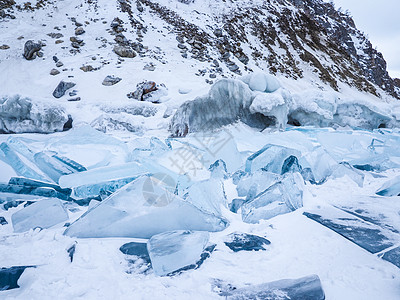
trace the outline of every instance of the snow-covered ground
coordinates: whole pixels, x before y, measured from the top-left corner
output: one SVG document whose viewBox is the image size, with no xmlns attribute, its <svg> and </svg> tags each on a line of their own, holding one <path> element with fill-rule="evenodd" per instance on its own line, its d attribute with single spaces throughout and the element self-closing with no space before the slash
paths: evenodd
<svg viewBox="0 0 400 300">
<path fill-rule="evenodd" d="M 75 1 L 55 1 L 43 9 L 32 12 L 15 12 L 16 18 L 0 21 L 0 42 L 9 45 L 10 49 L 0 50 L 0 97 L 20 95 L 38 103 L 59 107 L 72 116 L 74 129 L 45 135 L 32 133 L 0 135 L 0 143 L 13 144 L 10 137 L 28 146 L 34 154 L 43 151 L 49 155 L 57 154 L 72 159 L 91 171 L 100 170 L 97 176 L 108 176 L 107 168 L 114 168 L 117 175 L 128 164 L 138 163 L 144 172 L 166 174 L 183 185 L 177 187 L 179 197 L 183 197 L 188 187 L 198 185 L 211 177 L 209 166 L 221 158 L 226 164 L 229 176 L 216 178 L 223 183 L 223 203 L 217 205 L 217 215 L 230 223 L 225 230 L 210 233 L 210 243 L 217 247 L 198 269 L 186 271 L 174 276 L 158 277 L 142 263 L 136 262 L 119 250 L 123 244 L 134 241 L 146 241 L 128 237 L 78 238 L 65 235 L 66 223 L 73 223 L 89 209 L 70 201 L 62 201 L 69 218 L 47 229 L 32 228 L 22 233 L 14 232 L 12 215 L 24 209 L 26 201 L 41 201 L 43 196 L 0 194 L 0 214 L 9 224 L 0 225 L 0 267 L 37 266 L 25 270 L 17 283 L 21 288 L 0 292 L 0 298 L 9 299 L 220 299 L 214 283 L 219 280 L 240 288 L 288 278 L 292 279 L 318 274 L 327 299 L 400 299 L 400 268 L 379 257 L 387 251 L 400 246 L 400 203 L 397 196 L 376 196 L 376 192 L 384 183 L 400 174 L 399 132 L 395 129 L 359 130 L 353 128 L 383 117 L 392 126 L 397 124 L 398 104 L 389 95 L 378 98 L 341 84 L 341 93 L 335 92 L 325 84 L 314 81 L 312 71 L 297 81 L 278 75 L 276 79 L 282 88 L 272 95 L 246 87 L 247 77 L 233 82 L 249 90 L 248 95 L 262 95 L 249 109 L 285 120 L 277 106 L 285 102 L 287 112 L 299 107 L 318 116 L 315 120 L 298 113 L 305 121 L 324 127 L 328 120 L 333 120 L 338 105 L 350 103 L 349 109 L 356 107 L 354 113 L 350 111 L 344 128 L 289 127 L 280 131 L 270 127 L 261 131 L 237 121 L 209 135 L 191 131 L 185 138 L 170 139 L 169 125 L 176 110 L 186 101 L 198 97 L 205 98 L 211 87 L 204 78 L 215 81 L 225 78 L 239 78 L 221 63 L 222 73 L 216 73 L 216 78 L 209 78 L 210 63 L 182 57 L 177 46 L 176 37 L 162 20 L 145 11 L 141 16 L 149 28 L 141 43 L 146 46 L 145 55 L 120 59 L 113 51 L 114 43 L 110 24 L 117 15 L 124 23 L 126 37 L 135 41 L 136 33 L 129 25 L 128 15 L 121 13 L 114 1 Z M 304 167 L 310 167 L 321 184 L 303 183 L 303 206 L 294 211 L 252 224 L 243 222 L 241 212 L 233 213 L 227 205 L 239 197 L 233 174 L 238 170 L 246 170 L 246 159 L 268 144 L 291 148 L 300 152 L 299 163 Z M 343 213 L 360 209 L 374 220 L 380 220 L 379 225 L 368 223 L 386 234 L 392 245 L 382 251 L 371 253 L 340 235 L 305 216 L 304 212 L 329 215 L 332 211 Z M 226 236 L 234 232 L 242 232 L 265 237 L 271 242 L 264 251 L 234 252 L 225 245 Z M 145 80 L 166 84 L 169 93 L 156 104 L 129 99 L 125 95 L 136 90 L 136 85 Z M 206 30 L 206 19 L 221 7 L 196 4 L 192 7 L 173 1 L 158 1 L 168 7 L 198 11 L 199 17 L 187 16 L 191 21 Z M 45 42 L 43 57 L 28 61 L 22 57 L 25 42 L 30 39 Z M 77 27 L 71 17 L 82 23 L 85 33 L 79 36 L 86 43 L 73 55 L 70 39 Z M 64 97 L 57 99 L 51 95 L 61 79 L 77 83 Z M 7 184 L 10 178 L 21 174 L 0 159 L 0 184 Z M 21 160 L 48 181 L 53 181 L 34 161 L 18 153 Z M 109 74 L 123 79 L 113 86 L 103 86 L 102 81 Z M 347 162 L 351 165 L 373 165 L 373 171 L 360 171 L 339 162 Z M 67 186 L 75 179 L 74 174 L 61 176 L 59 183 Z M 5 202 L 19 199 L 24 202 L 18 206 L 3 210 Z M 67 101 L 71 90 L 76 90 L 81 101 Z M 47 33 L 61 33 L 63 42 L 57 43 Z M 201 162 L 193 155 L 188 158 L 188 149 L 201 154 L 205 161 Z M 85 73 L 79 68 L 87 64 L 100 69 Z M 72 263 L 67 251 L 74 244 L 76 248 Z M 100 205 L 93 201 L 88 206 L 94 212 Z M 150 63 L 155 64 L 155 71 L 143 70 Z M 85 184 L 84 178 L 77 173 L 75 181 Z M 63 66 L 57 68 L 53 56 L 62 61 Z M 131 126 L 116 126 L 109 118 Z M 60 75 L 49 75 L 52 68 L 59 69 Z M 88 124 L 106 133 L 90 131 Z M 194 75 L 204 69 L 208 70 L 205 76 Z M 251 61 L 249 68 L 260 70 Z M 360 104 L 368 108 L 364 114 Z M 182 182 L 182 174 L 190 179 Z"/>
</svg>

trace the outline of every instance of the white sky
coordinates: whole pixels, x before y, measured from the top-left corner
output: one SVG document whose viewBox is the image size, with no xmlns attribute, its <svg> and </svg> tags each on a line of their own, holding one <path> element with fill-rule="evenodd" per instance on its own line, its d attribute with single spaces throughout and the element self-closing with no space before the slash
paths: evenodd
<svg viewBox="0 0 400 300">
<path fill-rule="evenodd" d="M 342 7 L 344 10 L 348 9 L 352 15 L 358 29 L 366 33 L 374 47 L 376 46 L 378 50 L 382 53 L 387 63 L 387 68 L 389 73 L 392 78 L 400 78 L 400 0 L 333 0 L 336 8 Z"/>
</svg>

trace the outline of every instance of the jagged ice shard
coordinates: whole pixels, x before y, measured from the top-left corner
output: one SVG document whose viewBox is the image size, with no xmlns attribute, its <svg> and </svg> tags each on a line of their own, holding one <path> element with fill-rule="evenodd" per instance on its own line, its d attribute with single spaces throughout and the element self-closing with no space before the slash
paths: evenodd
<svg viewBox="0 0 400 300">
<path fill-rule="evenodd" d="M 83 238 L 100 237 L 118 237 L 149 238 L 154 235 L 165 231 L 178 230 L 221 231 L 227 226 L 227 221 L 222 218 L 208 213 L 201 210 L 192 204 L 182 199 L 169 191 L 167 187 L 157 181 L 153 181 L 151 177 L 147 176 L 142 176 L 130 183 L 90 210 L 72 224 L 65 232 L 66 235 Z"/>
<path fill-rule="evenodd" d="M 241 208 L 242 210 L 242 220 L 247 223 L 257 223 L 261 220 L 267 220 L 281 214 L 285 214 L 293 211 L 303 206 L 303 185 L 304 187 L 303 179 L 299 173 L 288 173 L 283 180 L 273 185 L 258 195 L 253 199 L 244 203 Z"/>
<path fill-rule="evenodd" d="M 284 147 L 276 145 L 267 144 L 261 149 L 249 157 L 246 161 L 246 165 L 245 170 L 250 173 L 262 169 L 266 171 L 278 174 L 282 174 L 282 170 L 285 162 L 290 156 L 300 157 L 301 153 L 297 150 Z"/>
<path fill-rule="evenodd" d="M 400 176 L 398 176 L 384 183 L 376 192 L 377 195 L 383 196 L 387 196 L 389 197 L 394 196 L 398 196 L 400 193 Z"/>
<path fill-rule="evenodd" d="M 68 214 L 62 204 L 60 200 L 56 199 L 51 199 L 47 200 L 42 200 L 32 204 L 20 210 L 13 214 L 11 218 L 13 226 L 15 232 L 24 232 L 38 227 L 43 229 L 48 228 L 60 223 L 68 220 Z"/>
<path fill-rule="evenodd" d="M 152 237 L 147 243 L 147 247 L 155 274 L 159 276 L 165 276 L 184 267 L 194 264 L 199 260 L 203 251 L 206 247 L 209 240 L 209 232 L 181 231 L 170 231 L 158 234 Z"/>
<path fill-rule="evenodd" d="M 7 143 L 4 142 L 0 144 L 0 159 L 2 160 L 11 166 L 15 171 L 18 175 L 33 179 L 39 180 L 42 181 L 48 181 L 45 177 L 39 174 L 22 161 L 20 157 L 9 147 Z"/>
<path fill-rule="evenodd" d="M 189 187 L 183 198 L 187 201 L 206 212 L 213 214 L 217 216 L 221 215 L 221 207 L 227 207 L 227 201 L 222 181 L 218 179 L 211 179 L 199 182 Z"/>
</svg>

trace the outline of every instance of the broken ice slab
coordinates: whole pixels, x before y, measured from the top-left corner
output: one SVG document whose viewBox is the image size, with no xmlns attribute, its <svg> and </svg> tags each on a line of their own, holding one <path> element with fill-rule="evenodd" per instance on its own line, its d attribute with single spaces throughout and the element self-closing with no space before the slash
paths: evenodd
<svg viewBox="0 0 400 300">
<path fill-rule="evenodd" d="M 57 139 L 50 139 L 46 148 L 48 150 L 57 152 L 57 156 L 64 156 L 77 162 L 84 165 L 87 169 L 105 166 L 111 163 L 115 164 L 125 162 L 127 156 L 128 150 L 127 146 L 124 142 L 104 133 L 100 132 L 88 125 L 71 129 L 71 130 L 65 135 Z"/>
<path fill-rule="evenodd" d="M 34 157 L 33 157 L 35 153 L 20 139 L 22 138 L 15 138 L 17 137 L 10 136 L 7 140 L 7 144 L 15 151 L 19 153 L 24 156 L 31 161 L 34 161 Z"/>
<path fill-rule="evenodd" d="M 221 159 L 219 159 L 212 164 L 210 165 L 209 170 L 211 173 L 210 177 L 212 178 L 227 179 L 228 177 L 228 171 L 227 173 L 226 163 Z"/>
<path fill-rule="evenodd" d="M 164 276 L 185 267 L 196 263 L 201 258 L 201 254 L 208 244 L 209 238 L 209 232 L 193 231 L 184 231 L 180 230 L 178 231 L 170 231 L 161 233 L 154 236 L 147 242 L 147 247 L 150 257 L 153 269 L 156 275 L 160 276 Z"/>
<path fill-rule="evenodd" d="M 313 178 L 316 183 L 321 183 L 325 181 L 327 177 L 331 175 L 334 169 L 337 168 L 338 163 L 333 159 L 323 147 L 317 147 L 312 151 L 306 153 L 303 157 L 299 158 L 299 162 L 301 166 L 305 169 L 310 168 Z"/>
<path fill-rule="evenodd" d="M 392 197 L 393 196 L 399 196 L 400 192 L 400 176 L 398 176 L 384 183 L 376 192 L 377 195 L 384 196 Z"/>
<path fill-rule="evenodd" d="M 132 151 L 130 159 L 135 160 L 146 157 L 150 157 L 153 156 L 158 157 L 165 153 L 165 152 L 169 151 L 173 148 L 172 147 L 170 143 L 166 141 L 165 143 L 158 138 L 156 137 L 151 137 L 147 145 L 142 145 L 141 147 L 137 148 L 136 148 Z"/>
<path fill-rule="evenodd" d="M 75 222 L 71 224 L 65 232 L 66 235 L 83 238 L 100 237 L 118 237 L 149 238 L 156 234 L 166 231 L 175 230 L 221 231 L 227 227 L 227 221 L 220 217 L 205 212 L 199 209 L 192 204 L 182 199 L 169 190 L 168 184 L 150 176 L 142 176 L 140 177 L 119 190 L 103 201 L 97 206 L 87 212 Z"/>
<path fill-rule="evenodd" d="M 244 203 L 241 208 L 242 212 L 242 220 L 247 223 L 257 223 L 261 220 L 267 220 L 281 214 L 285 214 L 294 211 L 303 206 L 303 191 L 304 183 L 300 173 L 289 173 L 279 182 L 274 184 L 251 200 Z"/>
<path fill-rule="evenodd" d="M 363 187 L 364 179 L 365 176 L 364 173 L 356 169 L 348 163 L 346 162 L 341 162 L 333 169 L 330 178 L 341 178 L 345 176 L 346 176 L 355 182 L 359 187 Z"/>
<path fill-rule="evenodd" d="M 208 180 L 198 182 L 189 187 L 183 198 L 190 203 L 191 203 L 200 209 L 209 213 L 219 216 L 221 215 L 221 207 L 227 207 L 227 199 L 225 193 L 223 184 L 221 180 L 212 178 Z"/>
<path fill-rule="evenodd" d="M 58 154 L 55 154 L 51 156 L 60 161 L 69 168 L 76 172 L 82 172 L 87 170 L 85 167 L 78 163 L 66 157 L 57 155 Z"/>
<path fill-rule="evenodd" d="M 74 128 L 67 133 L 67 134 L 60 138 L 55 141 L 51 141 L 50 145 L 54 147 L 57 146 L 61 146 L 71 144 L 71 145 L 90 144 L 96 144 L 115 145 L 121 147 L 126 148 L 125 143 L 111 136 L 94 129 L 90 125 L 87 125 L 75 128 Z"/>
<path fill-rule="evenodd" d="M 150 261 L 150 257 L 147 248 L 147 243 L 131 242 L 123 245 L 118 249 L 123 253 L 127 255 L 133 255 L 138 257 L 142 259 L 146 262 L 149 263 Z"/>
<path fill-rule="evenodd" d="M 316 211 L 308 212 L 304 212 L 305 216 L 332 230 L 347 239 L 364 249 L 374 254 L 393 246 L 394 233 L 384 229 L 378 226 L 358 218 L 353 215 L 349 214 L 337 209 L 328 207 Z"/>
<path fill-rule="evenodd" d="M 36 266 L 12 266 L 14 267 L 6 268 L 1 268 L 0 271 L 0 291 L 9 290 L 17 288 L 19 288 L 18 281 L 23 272 L 28 268 L 33 268 Z"/>
<path fill-rule="evenodd" d="M 397 211 L 400 211 L 400 202 L 390 197 L 370 196 L 352 196 L 344 202 L 343 199 L 338 199 L 334 206 L 363 220 L 370 223 L 377 225 L 382 228 L 386 229 L 395 233 L 400 233 L 400 216 Z"/>
<path fill-rule="evenodd" d="M 282 170 L 285 162 L 290 156 L 301 157 L 301 153 L 297 150 L 275 145 L 267 144 L 261 149 L 252 155 L 246 160 L 246 164 L 245 171 L 249 173 L 255 172 L 260 169 L 270 172 L 278 174 L 282 174 Z"/>
<path fill-rule="evenodd" d="M 235 232 L 227 236 L 227 239 L 224 241 L 225 245 L 235 252 L 242 251 L 255 251 L 266 250 L 266 246 L 271 244 L 270 241 L 262 237 L 250 234 L 244 233 L 239 233 Z"/>
<path fill-rule="evenodd" d="M 48 228 L 60 223 L 68 220 L 68 214 L 62 204 L 60 200 L 56 199 L 51 199 L 47 200 L 42 200 L 34 203 L 14 213 L 11 217 L 12 222 L 13 226 L 15 232 L 24 232 L 38 227 L 43 229 Z"/>
<path fill-rule="evenodd" d="M 151 137 L 150 140 L 150 149 L 153 156 L 157 156 L 163 154 L 163 153 L 172 149 L 171 145 L 169 143 L 165 143 L 160 140 L 159 138 L 155 137 Z"/>
<path fill-rule="evenodd" d="M 285 159 L 285 160 L 282 166 L 281 174 L 298 172 L 300 173 L 302 172 L 302 168 L 299 163 L 298 158 L 295 156 L 292 155 Z"/>
<path fill-rule="evenodd" d="M 68 200 L 68 198 L 71 194 L 72 190 L 67 188 L 68 189 L 64 189 L 59 186 L 58 185 L 40 181 L 27 178 L 19 177 L 12 177 L 9 181 L 9 185 L 16 185 L 28 187 L 41 187 L 54 189 L 56 191 L 66 196 L 64 197 L 55 197 L 64 200 Z M 53 197 L 55 196 L 50 196 Z"/>
<path fill-rule="evenodd" d="M 297 279 L 286 279 L 242 288 L 238 288 L 230 286 L 230 289 L 225 290 L 221 289 L 220 295 L 225 297 L 230 300 L 249 299 L 260 299 L 281 300 L 285 299 L 302 300 L 325 300 L 325 295 L 321 285 L 321 281 L 317 275 L 309 276 Z"/>
<path fill-rule="evenodd" d="M 59 182 L 60 186 L 64 188 L 70 188 L 82 186 L 90 186 L 95 185 L 114 180 L 123 178 L 127 178 L 137 176 L 146 173 L 145 167 L 137 162 L 124 163 L 125 164 L 102 167 L 86 171 L 71 174 L 60 177 Z"/>
<path fill-rule="evenodd" d="M 86 198 L 93 197 L 106 193 L 110 192 L 112 193 L 121 188 L 138 177 L 139 176 L 132 176 L 134 177 L 130 177 L 113 180 L 108 181 L 95 184 L 83 185 L 74 188 L 74 197 L 79 198 Z"/>
<path fill-rule="evenodd" d="M 46 197 L 62 199 L 63 200 L 68 200 L 71 198 L 65 194 L 57 191 L 51 187 L 40 187 L 20 185 L 8 184 L 0 184 L 0 194 L 21 194 L 26 195 Z"/>
<path fill-rule="evenodd" d="M 250 200 L 254 199 L 257 195 L 282 179 L 280 175 L 268 172 L 262 170 L 258 170 L 252 174 L 248 174 L 247 176 L 242 176 L 237 185 L 237 191 L 239 197 L 246 197 L 246 200 Z"/>
<path fill-rule="evenodd" d="M 390 262 L 395 265 L 399 268 L 400 268 L 400 247 L 398 247 L 393 249 L 392 249 L 388 251 L 383 254 L 382 258 L 387 261 Z"/>
<path fill-rule="evenodd" d="M 62 162 L 62 161 L 50 156 L 43 152 L 39 152 L 34 155 L 34 160 L 37 166 L 48 176 L 55 182 L 58 183 L 58 181 L 61 176 L 71 174 L 76 172 L 76 171 L 67 165 Z"/>
<path fill-rule="evenodd" d="M 135 178 L 147 174 L 153 174 L 157 177 L 169 177 L 174 183 L 174 185 L 181 182 L 182 188 L 188 187 L 188 183 L 184 176 L 180 176 L 177 174 L 151 160 L 141 159 L 140 163 L 135 161 L 118 165 L 115 165 L 88 170 L 83 172 L 71 174 L 60 177 L 59 182 L 60 186 L 64 188 L 73 188 L 77 190 L 77 195 L 81 196 L 94 194 L 96 190 L 107 189 L 109 186 L 111 189 L 120 187 L 131 178 Z"/>
<path fill-rule="evenodd" d="M 316 134 L 317 140 L 335 160 L 339 162 L 344 161 L 352 162 L 354 160 L 365 158 L 370 158 L 374 155 L 373 151 L 369 147 L 373 139 L 373 135 L 369 132 L 363 131 L 359 132 L 353 131 L 337 131 L 333 132 L 320 132 Z"/>
<path fill-rule="evenodd" d="M 0 171 L 1 169 L 0 176 L 0 182 L 4 183 L 9 181 L 10 178 L 14 176 L 18 176 L 14 169 L 8 164 L 1 160 L 1 157 L 0 159 Z"/>
<path fill-rule="evenodd" d="M 204 153 L 199 153 L 201 157 L 203 164 L 207 168 L 217 160 L 224 160 L 228 172 L 232 173 L 241 167 L 243 161 L 242 156 L 238 150 L 237 145 L 234 139 L 234 135 L 228 130 L 223 130 L 211 132 L 203 131 L 195 133 L 190 136 L 191 140 L 194 144 L 198 145 L 199 148 L 204 150 Z"/>
<path fill-rule="evenodd" d="M 3 143 L 0 144 L 0 159 L 11 166 L 19 176 L 23 176 L 25 177 L 43 181 L 48 181 L 45 177 L 39 174 L 23 162 L 20 158 L 7 144 L 3 142 Z"/>
</svg>

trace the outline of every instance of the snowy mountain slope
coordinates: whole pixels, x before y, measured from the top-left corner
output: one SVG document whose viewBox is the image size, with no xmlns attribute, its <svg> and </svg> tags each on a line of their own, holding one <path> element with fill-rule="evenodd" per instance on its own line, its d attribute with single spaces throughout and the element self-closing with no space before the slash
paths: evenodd
<svg viewBox="0 0 400 300">
<path fill-rule="evenodd" d="M 399 256 L 386 257 L 400 247 L 400 208 L 397 194 L 400 160 L 398 128 L 376 129 L 380 127 L 398 127 L 400 112 L 397 98 L 399 93 L 385 71 L 385 63 L 347 16 L 318 0 L 291 1 L 277 0 L 203 0 L 69 0 L 38 1 L 9 0 L 0 2 L 0 121 L 10 117 L 9 106 L 35 120 L 10 119 L 20 134 L 0 134 L 0 218 L 0 267 L 28 266 L 18 281 L 19 288 L 0 292 L 0 298 L 11 299 L 189 299 L 224 299 L 223 293 L 238 290 L 256 291 L 255 286 L 283 279 L 294 279 L 317 274 L 326 299 L 398 299 L 400 284 Z M 188 219 L 208 218 L 210 211 L 225 222 L 226 230 L 209 233 L 209 245 L 216 245 L 199 268 L 160 278 L 146 262 L 118 250 L 124 243 L 147 242 L 132 235 L 148 236 L 175 226 L 194 229 Z M 264 251 L 233 251 L 224 241 L 233 232 L 253 234 L 270 240 Z M 127 98 L 144 79 L 158 84 L 157 103 Z M 148 183 L 149 172 L 158 182 L 166 177 L 172 181 L 167 190 L 177 201 L 159 203 Z M 36 176 L 50 182 L 38 189 L 17 186 L 15 176 Z M 28 61 L 23 56 L 26 40 L 42 41 L 42 56 Z M 76 83 L 61 98 L 51 95 L 61 80 Z M 105 238 L 77 238 L 83 230 L 95 226 Z M 72 130 L 48 134 L 28 133 L 39 127 L 44 132 L 62 131 L 69 114 L 73 118 Z M 17 94 L 35 105 L 5 102 Z M 122 79 L 113 85 L 102 85 L 109 74 Z M 56 116 L 56 122 L 36 117 L 35 112 Z M 323 217 L 335 223 L 330 228 L 315 221 Z M 188 213 L 182 221 L 175 209 L 181 205 Z M 136 56 L 118 57 L 115 46 Z M 185 138 L 170 138 L 175 123 L 179 132 Z M 376 195 L 378 190 L 387 185 L 392 195 Z M 55 212 L 44 204 L 49 199 L 57 203 Z M 270 218 L 255 222 L 265 212 Z M 215 126 L 215 132 L 200 132 Z M 128 190 L 120 187 L 132 181 Z M 36 203 L 43 204 L 38 212 Z"/>
</svg>

